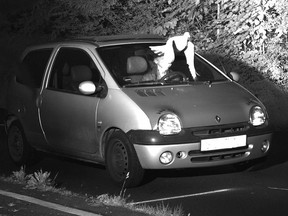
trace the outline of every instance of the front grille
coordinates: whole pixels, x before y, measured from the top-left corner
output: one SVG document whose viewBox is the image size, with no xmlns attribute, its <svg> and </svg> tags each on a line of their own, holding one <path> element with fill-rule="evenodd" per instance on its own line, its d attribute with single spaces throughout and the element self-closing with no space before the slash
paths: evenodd
<svg viewBox="0 0 288 216">
<path fill-rule="evenodd" d="M 203 137 L 208 136 L 223 136 L 228 135 L 234 133 L 243 133 L 249 130 L 249 125 L 244 123 L 243 124 L 231 125 L 225 125 L 209 127 L 196 129 L 192 131 L 192 134 L 195 136 Z"/>
<path fill-rule="evenodd" d="M 234 159 L 248 156 L 249 154 L 249 148 L 245 147 L 246 148 L 240 148 L 232 150 L 224 151 L 223 153 L 223 149 L 221 152 L 219 151 L 205 153 L 198 151 L 199 152 L 194 151 L 190 151 L 188 154 L 191 158 L 191 162 L 193 163 L 202 162 L 208 162 L 225 160 Z"/>
<path fill-rule="evenodd" d="M 214 126 L 194 128 L 191 130 L 191 134 L 199 139 L 199 143 L 203 139 L 216 138 L 234 136 L 246 134 L 250 128 L 250 124 L 243 122 L 242 123 L 222 125 L 214 125 Z M 208 162 L 218 161 L 231 160 L 246 157 L 250 154 L 250 150 L 251 150 L 249 146 L 244 146 L 246 147 L 242 147 L 230 149 L 225 149 L 210 151 L 206 151 L 202 152 L 199 150 L 192 150 L 188 152 L 188 154 L 192 163 Z"/>
</svg>

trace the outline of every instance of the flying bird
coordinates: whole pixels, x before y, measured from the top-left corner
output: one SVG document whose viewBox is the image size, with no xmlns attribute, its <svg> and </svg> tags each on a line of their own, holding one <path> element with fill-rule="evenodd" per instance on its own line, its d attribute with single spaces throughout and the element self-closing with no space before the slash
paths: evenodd
<svg viewBox="0 0 288 216">
<path fill-rule="evenodd" d="M 150 46 L 150 49 L 156 54 L 160 56 L 156 58 L 155 58 L 154 62 L 158 65 L 158 72 L 157 77 L 158 79 L 166 75 L 167 71 L 171 66 L 175 59 L 175 52 L 179 52 L 184 51 L 185 57 L 186 55 L 186 60 L 193 79 L 196 79 L 197 74 L 194 65 L 194 46 L 192 42 L 190 41 L 191 35 L 187 32 L 180 36 L 175 36 L 168 39 L 165 45 L 157 46 Z"/>
</svg>

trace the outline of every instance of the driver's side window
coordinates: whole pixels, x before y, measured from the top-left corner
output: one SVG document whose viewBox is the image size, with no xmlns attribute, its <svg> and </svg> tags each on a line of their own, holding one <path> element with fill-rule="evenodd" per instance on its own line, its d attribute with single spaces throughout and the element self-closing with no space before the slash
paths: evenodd
<svg viewBox="0 0 288 216">
<path fill-rule="evenodd" d="M 79 94 L 79 83 L 86 81 L 91 81 L 95 83 L 99 83 L 101 78 L 100 73 L 94 62 L 86 51 L 78 48 L 61 48 L 58 52 L 52 68 L 51 75 L 49 80 L 48 87 L 50 89 L 58 90 L 66 92 L 75 93 Z"/>
</svg>

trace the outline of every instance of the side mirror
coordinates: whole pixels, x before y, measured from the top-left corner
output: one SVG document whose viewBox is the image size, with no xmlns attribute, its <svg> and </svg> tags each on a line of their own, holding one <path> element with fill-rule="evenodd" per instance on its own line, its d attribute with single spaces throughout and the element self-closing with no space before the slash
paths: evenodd
<svg viewBox="0 0 288 216">
<path fill-rule="evenodd" d="M 91 95 L 95 93 L 96 92 L 96 88 L 95 84 L 91 81 L 83 81 L 85 82 L 81 82 L 79 85 L 79 91 L 84 95 Z"/>
<path fill-rule="evenodd" d="M 240 79 L 240 75 L 236 72 L 230 72 L 229 75 L 229 77 L 233 79 L 234 81 L 238 82 Z"/>
</svg>

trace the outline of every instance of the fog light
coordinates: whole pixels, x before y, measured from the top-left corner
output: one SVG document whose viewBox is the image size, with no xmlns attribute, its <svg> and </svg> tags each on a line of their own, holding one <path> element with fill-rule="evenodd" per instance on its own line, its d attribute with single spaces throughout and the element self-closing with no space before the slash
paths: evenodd
<svg viewBox="0 0 288 216">
<path fill-rule="evenodd" d="M 183 159 L 187 157 L 187 154 L 183 151 L 179 151 L 178 153 L 177 151 L 176 157 L 180 159 Z"/>
<path fill-rule="evenodd" d="M 265 153 L 269 150 L 270 146 L 270 141 L 269 140 L 265 140 L 265 142 L 264 140 L 261 147 L 261 151 L 264 153 Z"/>
<path fill-rule="evenodd" d="M 164 152 L 161 154 L 159 159 L 162 164 L 166 165 L 172 162 L 173 158 L 173 156 L 172 152 L 168 151 L 167 151 L 165 152 Z"/>
</svg>

